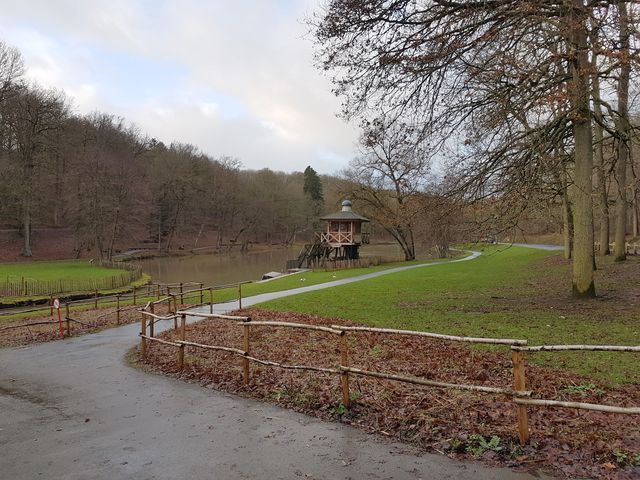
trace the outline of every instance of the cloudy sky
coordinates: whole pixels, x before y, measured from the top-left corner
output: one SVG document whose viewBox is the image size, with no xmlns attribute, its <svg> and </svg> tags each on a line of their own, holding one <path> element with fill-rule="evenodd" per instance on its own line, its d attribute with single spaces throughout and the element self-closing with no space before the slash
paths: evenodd
<svg viewBox="0 0 640 480">
<path fill-rule="evenodd" d="M 77 112 L 86 113 L 96 110 L 117 114 L 138 125 L 144 132 L 166 143 L 177 141 L 195 144 L 204 152 L 214 156 L 229 155 L 240 159 L 244 167 L 255 169 L 266 167 L 287 171 L 303 170 L 309 164 L 322 173 L 333 173 L 346 166 L 355 149 L 356 129 L 335 117 L 340 102 L 330 93 L 330 84 L 313 65 L 313 49 L 304 19 L 318 7 L 319 0 L 0 0 L 0 39 L 21 49 L 28 68 L 28 76 L 42 85 L 62 89 L 72 98 Z"/>
</svg>

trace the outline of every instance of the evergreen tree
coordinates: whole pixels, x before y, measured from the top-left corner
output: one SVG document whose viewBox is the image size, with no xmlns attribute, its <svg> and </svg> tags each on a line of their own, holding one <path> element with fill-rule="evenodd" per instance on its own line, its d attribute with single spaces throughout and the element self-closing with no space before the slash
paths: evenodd
<svg viewBox="0 0 640 480">
<path fill-rule="evenodd" d="M 312 223 L 312 228 L 317 229 L 319 226 L 318 217 L 320 216 L 321 210 L 324 204 L 323 190 L 320 178 L 315 170 L 311 166 L 307 166 L 304 172 L 303 192 L 308 199 L 310 213 L 313 218 Z"/>
<path fill-rule="evenodd" d="M 320 204 L 324 202 L 322 186 L 320 179 L 317 173 L 311 166 L 307 166 L 304 172 L 304 181 L 303 190 L 305 194 L 309 196 L 312 201 Z"/>
</svg>

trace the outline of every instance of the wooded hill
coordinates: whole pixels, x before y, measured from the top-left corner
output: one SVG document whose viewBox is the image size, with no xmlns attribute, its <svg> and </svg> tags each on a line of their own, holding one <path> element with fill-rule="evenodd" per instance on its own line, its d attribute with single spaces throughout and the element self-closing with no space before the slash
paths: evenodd
<svg viewBox="0 0 640 480">
<path fill-rule="evenodd" d="M 166 145 L 148 136 L 121 118 L 101 112 L 84 115 L 74 114 L 64 93 L 27 84 L 23 78 L 24 68 L 20 52 L 0 42 L 0 168 L 3 180 L 0 184 L 0 224 L 5 230 L 5 247 L 14 250 L 9 257 L 23 256 L 40 258 L 56 242 L 64 244 L 68 256 L 80 256 L 88 252 L 94 257 L 110 258 L 118 250 L 143 246 L 165 250 L 184 248 L 190 249 L 209 244 L 242 244 L 248 242 L 291 243 L 300 232 L 309 234 L 318 213 L 336 209 L 340 199 L 334 188 L 335 179 L 327 176 L 320 178 L 312 168 L 306 172 L 284 173 L 265 169 L 257 171 L 243 170 L 239 160 L 228 157 L 214 158 L 199 151 L 195 146 L 177 143 Z M 32 235 L 35 228 L 40 240 L 33 248 Z M 61 229 L 57 233 L 41 229 Z"/>
</svg>

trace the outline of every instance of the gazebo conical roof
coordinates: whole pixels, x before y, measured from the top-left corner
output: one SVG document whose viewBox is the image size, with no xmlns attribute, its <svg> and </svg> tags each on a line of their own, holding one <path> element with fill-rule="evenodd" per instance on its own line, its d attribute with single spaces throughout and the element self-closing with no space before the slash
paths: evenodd
<svg viewBox="0 0 640 480">
<path fill-rule="evenodd" d="M 319 218 L 320 220 L 329 221 L 352 221 L 371 222 L 368 218 L 357 214 L 353 212 L 351 208 L 352 204 L 350 200 L 346 200 L 342 202 L 342 211 L 334 213 L 325 215 Z"/>
</svg>

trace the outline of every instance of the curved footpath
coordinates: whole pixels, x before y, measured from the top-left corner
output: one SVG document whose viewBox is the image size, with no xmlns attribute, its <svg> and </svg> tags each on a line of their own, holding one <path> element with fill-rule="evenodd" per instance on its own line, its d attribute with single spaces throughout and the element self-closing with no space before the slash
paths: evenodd
<svg viewBox="0 0 640 480">
<path fill-rule="evenodd" d="M 540 477 L 499 468 L 487 468 L 475 462 L 458 462 L 444 456 L 422 453 L 406 445 L 372 436 L 346 425 L 325 422 L 275 406 L 222 393 L 166 377 L 146 374 L 125 364 L 124 353 L 137 343 L 138 325 L 134 324 L 71 339 L 0 351 L 0 477 L 8 479 L 229 479 L 283 479 L 302 478 L 325 479 L 531 479 Z M 276 298 L 364 280 L 403 270 L 434 265 L 428 264 L 393 269 L 338 281 L 243 299 L 246 306 Z M 216 311 L 229 311 L 238 305 L 231 303 L 216 306 Z M 471 260 L 480 254 L 475 254 L 457 262 Z"/>
</svg>

